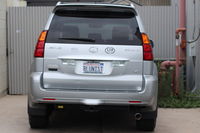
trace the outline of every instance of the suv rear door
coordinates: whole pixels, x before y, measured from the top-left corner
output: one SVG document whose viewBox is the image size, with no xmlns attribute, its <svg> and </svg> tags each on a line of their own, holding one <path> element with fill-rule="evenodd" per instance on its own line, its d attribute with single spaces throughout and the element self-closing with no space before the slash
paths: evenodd
<svg viewBox="0 0 200 133">
<path fill-rule="evenodd" d="M 104 91 L 140 91 L 142 88 L 143 79 L 142 75 L 143 71 L 143 50 L 140 30 L 136 19 L 137 15 L 133 9 L 125 8 L 95 6 L 81 7 L 71 6 L 73 7 L 65 7 L 55 10 L 55 14 L 53 18 L 48 32 L 45 46 L 44 63 L 43 84 L 45 89 L 77 90 Z"/>
</svg>

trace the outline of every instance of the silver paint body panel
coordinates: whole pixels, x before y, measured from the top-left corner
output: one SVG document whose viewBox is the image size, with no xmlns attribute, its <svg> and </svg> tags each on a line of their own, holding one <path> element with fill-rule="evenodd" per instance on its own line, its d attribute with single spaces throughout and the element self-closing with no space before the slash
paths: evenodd
<svg viewBox="0 0 200 133">
<path fill-rule="evenodd" d="M 98 105 L 130 105 L 147 106 L 155 110 L 157 106 L 157 99 L 158 81 L 157 68 L 153 61 L 143 61 L 143 47 L 134 45 L 133 46 L 125 45 L 94 45 L 86 44 L 88 45 L 76 44 L 63 44 L 45 43 L 45 53 L 44 58 L 36 58 L 32 64 L 31 75 L 31 86 L 29 92 L 29 100 L 33 103 L 51 103 L 60 104 L 58 103 L 73 104 Z M 104 63 L 106 71 L 101 74 L 92 74 L 82 73 L 80 68 L 81 68 L 84 61 L 95 61 Z M 141 32 L 145 32 L 139 14 L 136 18 Z M 115 52 L 111 54 L 106 53 L 106 48 L 109 47 L 115 48 Z M 47 23 L 45 28 L 47 31 L 53 16 L 53 12 Z M 57 100 L 46 101 L 42 98 L 52 98 Z M 141 101 L 141 103 L 129 103 L 129 101 Z M 134 8 L 130 6 L 121 6 L 124 8 Z M 99 4 L 99 6 L 106 6 L 106 4 Z"/>
</svg>

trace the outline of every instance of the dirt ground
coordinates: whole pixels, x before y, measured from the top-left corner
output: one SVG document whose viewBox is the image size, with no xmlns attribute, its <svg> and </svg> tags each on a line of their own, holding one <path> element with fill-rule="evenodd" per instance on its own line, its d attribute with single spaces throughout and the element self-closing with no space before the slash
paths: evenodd
<svg viewBox="0 0 200 133">
<path fill-rule="evenodd" d="M 135 130 L 135 123 L 132 117 L 125 111 L 108 111 L 91 113 L 87 112 L 76 112 L 69 114 L 65 112 L 60 112 L 60 111 L 53 113 L 49 127 L 45 129 L 36 130 L 30 129 L 28 122 L 27 110 L 26 105 L 27 96 L 6 96 L 0 99 L 0 133 L 143 133 Z M 200 133 L 200 108 L 197 109 L 159 109 L 158 119 L 156 128 L 154 132 L 157 133 Z"/>
</svg>

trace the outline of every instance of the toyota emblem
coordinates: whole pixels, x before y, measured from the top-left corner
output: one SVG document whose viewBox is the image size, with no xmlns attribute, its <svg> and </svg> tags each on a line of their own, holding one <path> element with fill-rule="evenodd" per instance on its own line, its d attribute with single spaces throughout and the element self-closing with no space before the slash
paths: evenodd
<svg viewBox="0 0 200 133">
<path fill-rule="evenodd" d="M 109 54 L 114 54 L 115 53 L 115 49 L 112 47 L 107 47 L 105 50 L 106 53 Z"/>
</svg>

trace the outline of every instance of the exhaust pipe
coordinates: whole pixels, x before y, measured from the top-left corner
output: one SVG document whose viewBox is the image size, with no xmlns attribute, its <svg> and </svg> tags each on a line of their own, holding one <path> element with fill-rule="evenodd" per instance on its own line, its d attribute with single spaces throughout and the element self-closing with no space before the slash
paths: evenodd
<svg viewBox="0 0 200 133">
<path fill-rule="evenodd" d="M 135 119 L 137 120 L 141 120 L 142 118 L 142 114 L 140 113 L 135 113 Z"/>
</svg>

